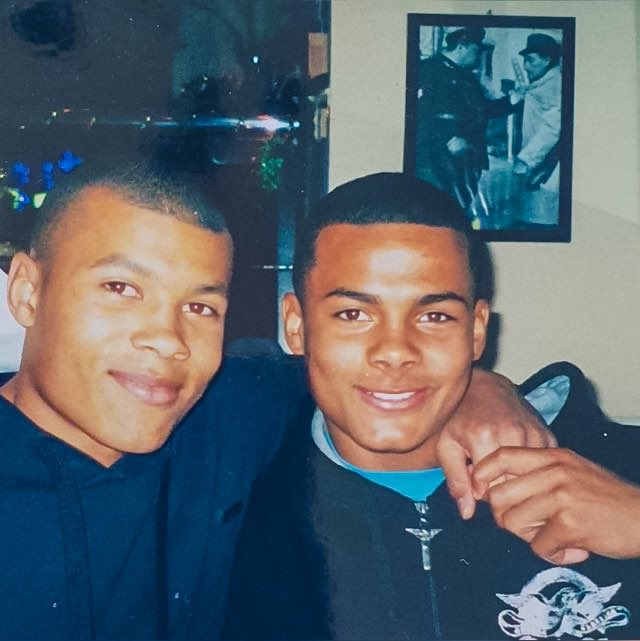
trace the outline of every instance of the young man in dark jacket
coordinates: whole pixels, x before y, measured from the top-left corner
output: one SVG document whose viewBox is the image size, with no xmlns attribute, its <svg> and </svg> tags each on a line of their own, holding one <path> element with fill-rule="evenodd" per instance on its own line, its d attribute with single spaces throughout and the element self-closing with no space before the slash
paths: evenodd
<svg viewBox="0 0 640 641">
<path fill-rule="evenodd" d="M 324 198 L 299 231 L 294 271 L 295 294 L 284 301 L 285 334 L 292 352 L 305 355 L 310 386 L 316 402 L 303 407 L 271 465 L 255 486 L 237 546 L 224 637 L 231 639 L 549 639 L 637 638 L 640 633 L 640 562 L 592 556 L 571 568 L 553 565 L 534 554 L 527 542 L 498 527 L 487 504 L 481 504 L 471 520 L 463 520 L 443 485 L 435 448 L 440 431 L 463 396 L 474 360 L 482 354 L 489 311 L 482 282 L 485 254 L 459 206 L 440 190 L 402 174 L 374 174 L 343 185 Z M 547 380 L 570 394 L 553 423 L 561 442 L 637 481 L 640 434 L 606 422 L 587 394 L 587 385 L 576 367 L 561 363 L 544 369 L 521 387 L 525 393 Z M 479 480 L 488 484 L 497 476 L 492 471 Z"/>
</svg>

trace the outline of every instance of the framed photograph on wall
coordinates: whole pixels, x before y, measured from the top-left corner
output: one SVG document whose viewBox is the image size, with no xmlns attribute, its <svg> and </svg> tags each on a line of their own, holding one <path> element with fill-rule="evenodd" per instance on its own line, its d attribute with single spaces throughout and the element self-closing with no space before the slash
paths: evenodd
<svg viewBox="0 0 640 641">
<path fill-rule="evenodd" d="M 575 21 L 572 17 L 538 17 L 438 14 L 408 14 L 404 169 L 448 191 L 466 210 L 474 228 L 487 240 L 569 242 L 571 238 L 571 194 Z"/>
</svg>

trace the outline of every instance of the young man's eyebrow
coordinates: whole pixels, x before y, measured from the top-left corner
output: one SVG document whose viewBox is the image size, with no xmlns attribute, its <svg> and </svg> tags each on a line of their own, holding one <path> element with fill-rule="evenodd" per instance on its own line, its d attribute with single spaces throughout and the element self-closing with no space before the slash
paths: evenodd
<svg viewBox="0 0 640 641">
<path fill-rule="evenodd" d="M 380 302 L 379 296 L 368 294 L 354 290 L 350 290 L 345 288 L 337 288 L 325 294 L 325 298 L 338 297 L 350 298 L 362 303 L 373 304 Z M 418 301 L 419 306 L 448 301 L 456 301 L 468 306 L 470 304 L 467 298 L 453 291 L 442 292 L 427 294 L 421 297 Z"/>
<path fill-rule="evenodd" d="M 379 298 L 376 296 L 357 291 L 344 288 L 337 288 L 327 293 L 324 297 L 325 298 L 339 297 L 350 298 L 362 303 L 370 304 L 379 302 Z"/>
<path fill-rule="evenodd" d="M 432 294 L 427 294 L 419 299 L 419 305 L 426 305 L 448 301 L 456 301 L 460 302 L 466 306 L 470 306 L 469 300 L 465 297 L 455 292 L 450 291 L 441 292 Z"/>
<path fill-rule="evenodd" d="M 203 284 L 197 285 L 194 289 L 194 293 L 199 295 L 212 294 L 220 294 L 224 296 L 228 296 L 228 285 L 224 283 L 218 284 Z"/>
<path fill-rule="evenodd" d="M 100 259 L 91 265 L 89 269 L 97 269 L 106 266 L 117 266 L 122 267 L 142 276 L 147 277 L 152 276 L 151 272 L 145 267 L 141 265 L 126 255 L 121 253 L 114 253 Z"/>
</svg>

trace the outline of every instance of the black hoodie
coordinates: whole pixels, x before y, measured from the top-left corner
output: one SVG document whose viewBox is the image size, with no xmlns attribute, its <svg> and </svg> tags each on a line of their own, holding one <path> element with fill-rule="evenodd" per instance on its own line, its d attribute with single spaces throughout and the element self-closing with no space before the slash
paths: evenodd
<svg viewBox="0 0 640 641">
<path fill-rule="evenodd" d="M 42 431 L 11 404 L 0 398 L 0 639 L 212 639 L 219 632 L 234 542 L 251 484 L 275 450 L 303 388 L 300 367 L 267 358 L 229 358 L 203 397 L 176 429 L 166 445 L 152 454 L 126 455 L 108 469 Z"/>
</svg>

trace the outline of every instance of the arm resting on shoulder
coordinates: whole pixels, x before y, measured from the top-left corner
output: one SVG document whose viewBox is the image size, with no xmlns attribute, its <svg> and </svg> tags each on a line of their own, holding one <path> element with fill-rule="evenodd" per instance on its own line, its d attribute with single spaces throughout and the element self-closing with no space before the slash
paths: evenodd
<svg viewBox="0 0 640 641">
<path fill-rule="evenodd" d="M 475 464 L 501 446 L 554 447 L 557 441 L 545 426 L 539 414 L 523 398 L 515 385 L 504 376 L 478 368 L 474 368 L 468 389 L 462 402 L 441 433 L 437 447 L 438 459 L 445 473 L 449 490 L 456 501 L 463 518 L 471 518 L 475 509 L 475 501 L 472 490 L 468 461 Z"/>
<path fill-rule="evenodd" d="M 475 494 L 482 496 L 489 504 L 498 524 L 529 543 L 535 553 L 551 562 L 565 564 L 583 561 L 590 552 L 617 559 L 640 557 L 640 433 L 640 429 L 613 423 L 606 418 L 595 401 L 589 384 L 580 370 L 569 363 L 559 363 L 547 367 L 522 385 L 525 392 L 541 382 L 559 375 L 570 379 L 570 389 L 567 400 L 551 425 L 563 449 L 540 450 L 518 447 L 505 447 L 497 450 L 476 465 L 473 474 Z"/>
</svg>

